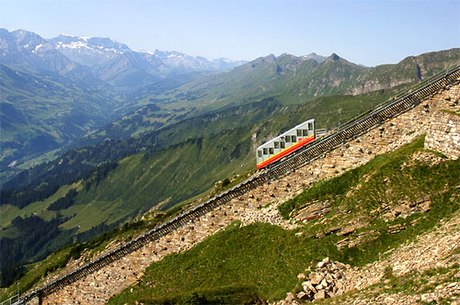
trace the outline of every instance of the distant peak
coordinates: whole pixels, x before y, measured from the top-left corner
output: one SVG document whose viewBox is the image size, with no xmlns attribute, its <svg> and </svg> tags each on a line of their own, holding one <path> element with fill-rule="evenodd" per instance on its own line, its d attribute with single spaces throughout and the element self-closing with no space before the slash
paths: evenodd
<svg viewBox="0 0 460 305">
<path fill-rule="evenodd" d="M 335 53 L 332 53 L 328 58 L 328 59 L 333 61 L 337 61 L 341 59 L 342 58 Z"/>
<path fill-rule="evenodd" d="M 64 33 L 60 33 L 58 37 L 59 38 L 74 39 L 75 39 L 79 40 L 80 38 L 80 37 Z"/>
<path fill-rule="evenodd" d="M 303 59 L 306 60 L 314 60 L 318 63 L 321 63 L 327 59 L 325 56 L 318 55 L 318 54 L 313 52 L 307 55 L 302 56 Z"/>
</svg>

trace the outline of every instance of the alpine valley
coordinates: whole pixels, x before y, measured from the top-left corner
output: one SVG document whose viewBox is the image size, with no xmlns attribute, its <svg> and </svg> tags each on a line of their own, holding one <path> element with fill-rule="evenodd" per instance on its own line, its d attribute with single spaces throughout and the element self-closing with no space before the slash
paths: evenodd
<svg viewBox="0 0 460 305">
<path fill-rule="evenodd" d="M 145 212 L 153 211 L 152 226 L 200 196 L 207 197 L 243 179 L 255 170 L 255 148 L 268 139 L 309 118 L 315 118 L 318 128 L 331 130 L 412 86 L 450 67 L 460 65 L 460 48 L 409 56 L 398 63 L 367 67 L 350 62 L 336 54 L 325 56 L 314 54 L 299 56 L 286 54 L 261 57 L 249 62 L 224 59 L 209 60 L 172 51 L 139 52 L 109 38 L 85 38 L 63 35 L 50 39 L 22 30 L 10 32 L 0 28 L 0 155 L 1 177 L 0 218 L 0 284 L 7 286 L 32 268 L 32 264 L 63 248 L 75 254 L 82 249 L 80 244 L 120 229 L 133 228 L 132 219 L 140 219 Z"/>
<path fill-rule="evenodd" d="M 21 30 L 9 32 L 5 29 L 0 29 L 1 125 L 2 130 L 0 164 L 3 172 L 8 170 L 7 165 L 15 165 L 68 144 L 86 134 L 102 127 L 131 110 L 136 100 L 134 96 L 139 89 L 148 87 L 150 92 L 163 92 L 202 76 L 229 70 L 242 63 L 223 59 L 210 61 L 200 57 L 193 57 L 177 52 L 135 52 L 127 46 L 107 38 L 82 38 L 63 35 L 50 39 L 45 39 L 34 33 Z"/>
</svg>

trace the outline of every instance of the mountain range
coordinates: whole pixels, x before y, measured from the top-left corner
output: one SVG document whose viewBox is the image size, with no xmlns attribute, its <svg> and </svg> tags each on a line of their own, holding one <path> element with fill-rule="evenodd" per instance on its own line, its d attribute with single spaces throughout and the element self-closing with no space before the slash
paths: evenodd
<svg viewBox="0 0 460 305">
<path fill-rule="evenodd" d="M 174 51 L 137 52 L 131 49 L 126 45 L 115 41 L 109 38 L 100 38 L 96 37 L 88 38 L 76 37 L 63 34 L 51 39 L 45 39 L 34 33 L 22 30 L 10 32 L 5 29 L 0 29 L 0 53 L 1 63 L 16 68 L 21 68 L 32 72 L 37 71 L 47 71 L 56 72 L 62 76 L 67 76 L 72 79 L 79 80 L 89 77 L 93 80 L 103 81 L 118 88 L 136 88 L 146 84 L 150 84 L 173 75 L 197 72 L 216 73 L 230 70 L 234 67 L 244 62 L 238 61 L 233 61 L 223 58 L 212 60 L 208 60 L 202 57 L 195 57 Z"/>
</svg>

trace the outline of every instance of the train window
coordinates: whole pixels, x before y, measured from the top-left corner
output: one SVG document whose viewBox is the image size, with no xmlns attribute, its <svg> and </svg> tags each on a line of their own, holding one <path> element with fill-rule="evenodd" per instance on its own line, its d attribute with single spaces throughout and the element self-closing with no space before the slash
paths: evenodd
<svg viewBox="0 0 460 305">
<path fill-rule="evenodd" d="M 263 153 L 264 155 L 268 155 L 268 149 L 267 148 L 263 148 Z"/>
<path fill-rule="evenodd" d="M 285 146 L 285 142 L 280 142 L 280 148 L 283 148 L 284 150 Z"/>
<path fill-rule="evenodd" d="M 291 137 L 289 136 L 285 136 L 285 142 L 291 142 Z"/>
<path fill-rule="evenodd" d="M 305 137 L 306 136 L 308 136 L 308 130 L 307 129 L 303 129 L 302 131 L 302 135 Z"/>
<path fill-rule="evenodd" d="M 270 154 L 274 154 L 274 148 L 269 148 L 269 152 Z"/>
<path fill-rule="evenodd" d="M 261 158 L 262 156 L 262 150 L 258 150 L 257 153 L 258 153 L 258 157 Z"/>
<path fill-rule="evenodd" d="M 308 128 L 309 130 L 313 130 L 313 123 L 308 123 Z"/>
<path fill-rule="evenodd" d="M 297 142 L 296 136 L 292 136 L 291 138 L 292 142 Z"/>
<path fill-rule="evenodd" d="M 297 136 L 300 137 L 302 136 L 302 130 L 298 129 L 297 130 Z"/>
<path fill-rule="evenodd" d="M 276 149 L 280 148 L 280 142 L 274 142 L 274 148 Z"/>
</svg>

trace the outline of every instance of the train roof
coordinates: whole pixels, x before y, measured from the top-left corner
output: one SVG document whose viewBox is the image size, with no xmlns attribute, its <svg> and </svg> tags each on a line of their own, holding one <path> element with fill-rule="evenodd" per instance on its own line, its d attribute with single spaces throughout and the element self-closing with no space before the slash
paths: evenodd
<svg viewBox="0 0 460 305">
<path fill-rule="evenodd" d="M 316 120 L 314 119 L 309 119 L 299 124 L 285 132 L 268 141 L 264 143 L 258 147 L 257 146 L 257 150 L 261 148 L 262 148 L 268 144 L 272 143 L 281 137 L 287 135 L 294 130 L 299 129 L 299 128 L 307 123 L 313 122 Z"/>
</svg>

